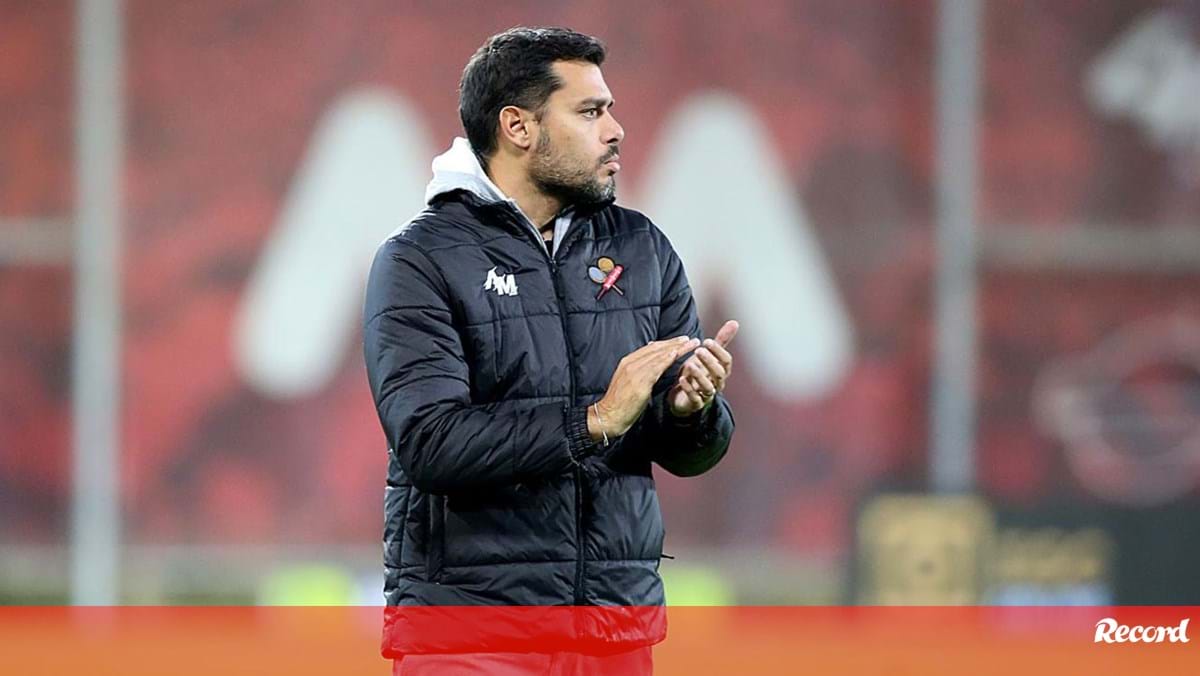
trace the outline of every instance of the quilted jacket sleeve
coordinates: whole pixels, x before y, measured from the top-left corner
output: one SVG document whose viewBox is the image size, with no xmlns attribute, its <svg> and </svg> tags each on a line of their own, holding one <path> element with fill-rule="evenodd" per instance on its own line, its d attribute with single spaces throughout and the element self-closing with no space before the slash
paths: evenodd
<svg viewBox="0 0 1200 676">
<path fill-rule="evenodd" d="M 501 485 L 561 474 L 597 449 L 587 432 L 586 408 L 553 403 L 517 409 L 511 401 L 479 405 L 470 404 L 468 367 L 443 278 L 426 254 L 413 243 L 395 238 L 386 241 L 377 254 L 368 279 L 364 316 L 364 349 L 368 378 L 377 411 L 389 445 L 410 481 L 421 491 L 438 494 L 472 488 Z"/>
<path fill-rule="evenodd" d="M 675 417 L 669 410 L 666 393 L 676 382 L 685 357 L 673 364 L 654 386 L 652 399 L 646 411 L 626 436 L 622 443 L 632 443 L 647 449 L 657 463 L 672 474 L 685 477 L 702 474 L 716 465 L 727 451 L 735 426 L 730 406 L 724 395 L 719 393 L 706 408 L 686 418 Z M 682 262 L 664 235 L 656 231 L 659 241 L 659 254 L 663 275 L 663 291 L 658 338 L 664 339 L 684 334 L 704 339 L 695 303 Z"/>
</svg>

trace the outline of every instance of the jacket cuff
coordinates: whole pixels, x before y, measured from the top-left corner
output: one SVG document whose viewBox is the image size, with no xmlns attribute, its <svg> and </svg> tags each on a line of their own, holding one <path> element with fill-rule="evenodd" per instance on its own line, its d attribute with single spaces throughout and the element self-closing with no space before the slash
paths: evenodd
<svg viewBox="0 0 1200 676">
<path fill-rule="evenodd" d="M 573 462 L 577 464 L 586 458 L 595 454 L 600 446 L 592 439 L 588 429 L 587 406 L 566 406 L 564 410 L 568 443 L 568 450 Z"/>
<path fill-rule="evenodd" d="M 671 412 L 670 407 L 670 403 L 668 397 L 664 396 L 662 410 L 661 414 L 668 427 L 679 429 L 694 429 L 706 422 L 716 405 L 716 396 L 702 409 L 684 417 L 680 417 Z"/>
<path fill-rule="evenodd" d="M 709 446 L 719 435 L 719 426 L 721 402 L 722 395 L 718 393 L 706 407 L 688 416 L 678 417 L 671 413 L 669 402 L 665 402 L 662 410 L 665 421 L 663 428 L 668 434 L 695 448 L 703 448 Z"/>
</svg>

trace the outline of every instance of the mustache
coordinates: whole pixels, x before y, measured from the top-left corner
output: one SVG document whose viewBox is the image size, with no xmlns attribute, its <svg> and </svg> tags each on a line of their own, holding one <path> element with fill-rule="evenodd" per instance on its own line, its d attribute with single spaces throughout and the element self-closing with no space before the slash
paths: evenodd
<svg viewBox="0 0 1200 676">
<path fill-rule="evenodd" d="M 619 154 L 619 146 L 611 146 L 609 151 L 599 160 L 598 164 L 601 165 L 618 156 Z"/>
</svg>

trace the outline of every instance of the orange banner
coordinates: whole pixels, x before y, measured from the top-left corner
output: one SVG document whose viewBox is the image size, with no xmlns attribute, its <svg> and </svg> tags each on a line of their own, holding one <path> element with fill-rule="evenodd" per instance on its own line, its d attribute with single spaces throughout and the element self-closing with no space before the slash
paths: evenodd
<svg viewBox="0 0 1200 676">
<path fill-rule="evenodd" d="M 969 608 L 791 607 L 674 607 L 667 609 L 668 635 L 653 651 L 654 674 L 1018 674 L 1022 676 L 1081 674 L 1200 674 L 1200 637 L 1191 623 L 1199 616 L 1197 607 Z M 393 664 L 379 653 L 384 610 L 376 607 L 126 607 L 110 608 L 0 607 L 0 673 L 31 675 L 73 674 L 138 676 L 153 674 L 390 674 Z M 590 609 L 440 608 L 437 620 L 422 610 L 404 620 L 417 632 L 449 619 L 465 628 L 499 620 L 514 628 L 526 621 L 543 623 L 592 621 Z M 636 615 L 642 609 L 602 609 L 604 617 Z"/>
</svg>

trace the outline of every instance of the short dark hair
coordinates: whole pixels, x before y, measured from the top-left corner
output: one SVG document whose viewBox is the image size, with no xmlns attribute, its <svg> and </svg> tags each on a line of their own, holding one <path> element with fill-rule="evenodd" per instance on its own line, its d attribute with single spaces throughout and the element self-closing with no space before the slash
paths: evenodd
<svg viewBox="0 0 1200 676">
<path fill-rule="evenodd" d="M 559 61 L 584 61 L 600 66 L 606 57 L 606 47 L 596 38 L 564 28 L 539 28 L 515 27 L 491 37 L 475 52 L 464 69 L 459 88 L 459 113 L 465 132 L 474 152 L 485 166 L 497 147 L 498 115 L 500 110 L 511 105 L 535 112 L 539 119 L 549 96 L 563 85 L 552 69 L 553 63 Z"/>
</svg>

